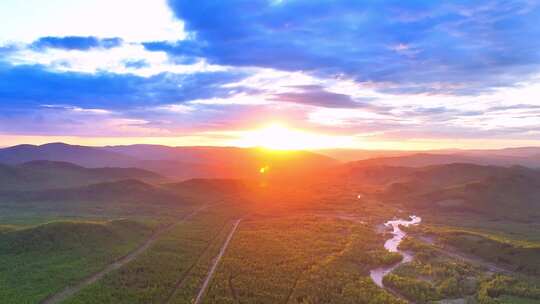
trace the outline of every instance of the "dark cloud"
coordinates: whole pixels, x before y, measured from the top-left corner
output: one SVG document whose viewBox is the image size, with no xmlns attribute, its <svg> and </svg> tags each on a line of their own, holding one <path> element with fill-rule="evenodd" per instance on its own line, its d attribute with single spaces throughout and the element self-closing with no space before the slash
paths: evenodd
<svg viewBox="0 0 540 304">
<path fill-rule="evenodd" d="M 4 45 L 0 45 L 0 55 L 7 55 L 15 52 L 19 50 L 20 49 L 16 46 L 11 44 L 6 44 Z"/>
<path fill-rule="evenodd" d="M 282 102 L 289 102 L 321 107 L 336 108 L 362 108 L 371 106 L 366 102 L 373 100 L 372 98 L 368 98 L 360 100 L 354 99 L 348 95 L 326 91 L 323 87 L 316 85 L 306 85 L 304 86 L 291 86 L 290 88 L 294 89 L 293 91 L 284 93 L 276 94 L 272 95 L 272 100 Z"/>
<path fill-rule="evenodd" d="M 163 135 L 162 130 L 166 134 L 213 123 L 227 112 L 226 109 L 215 110 L 211 106 L 201 105 L 187 105 L 188 101 L 197 99 L 226 98 L 244 91 L 240 86 L 234 92 L 222 85 L 241 80 L 248 75 L 240 72 L 204 72 L 189 74 L 180 74 L 164 73 L 149 77 L 142 77 L 130 74 L 59 72 L 49 70 L 39 65 L 25 65 L 15 66 L 0 63 L 0 132 L 13 134 L 94 135 Z M 179 105 L 185 104 L 194 110 L 184 113 L 167 110 L 170 104 Z M 124 126 L 117 130 L 108 124 Z"/>
<path fill-rule="evenodd" d="M 229 90 L 221 87 L 224 84 L 242 80 L 246 75 L 239 72 L 205 72 L 182 75 L 178 74 L 164 73 L 149 77 L 143 77 L 127 74 L 98 73 L 94 74 L 71 72 L 55 72 L 38 65 L 25 65 L 15 66 L 0 63 L 0 109 L 13 109 L 38 106 L 45 104 L 66 104 L 85 108 L 126 109 L 139 106 L 147 106 L 186 102 L 190 100 L 217 97 L 226 97 L 231 94 Z"/>
<path fill-rule="evenodd" d="M 84 37 L 80 36 L 67 36 L 65 37 L 43 37 L 33 42 L 30 46 L 31 48 L 39 50 L 43 49 L 52 48 L 70 50 L 87 50 L 95 48 L 99 48 L 108 49 L 120 46 L 124 41 L 120 38 L 105 38 L 101 39 L 93 36 Z"/>
<path fill-rule="evenodd" d="M 150 66 L 149 62 L 143 59 L 139 60 L 128 60 L 124 62 L 124 66 L 127 68 L 133 68 L 138 69 L 148 67 Z"/>
<path fill-rule="evenodd" d="M 515 105 L 511 105 L 495 106 L 488 109 L 487 108 L 487 112 L 501 111 L 516 110 L 540 110 L 540 105 L 524 104 L 513 104 Z"/>
<path fill-rule="evenodd" d="M 430 92 L 461 94 L 474 94 L 497 87 L 513 85 L 540 69 L 540 40 L 530 38 L 540 36 L 540 9 L 535 2 L 522 0 L 506 1 L 499 0 L 467 1 L 364 1 L 348 0 L 326 1 L 298 0 L 275 1 L 271 0 L 192 1 L 170 0 L 169 4 L 178 18 L 183 20 L 190 38 L 175 44 L 160 42 L 146 43 L 148 50 L 163 50 L 172 55 L 187 57 L 203 57 L 213 63 L 237 66 L 258 66 L 290 71 L 306 71 L 325 76 L 345 76 L 361 82 L 366 81 L 394 84 L 393 93 Z"/>
<path fill-rule="evenodd" d="M 485 114 L 485 111 L 480 111 L 464 110 L 456 108 L 450 108 L 443 106 L 437 106 L 435 107 L 404 107 L 400 109 L 396 108 L 399 114 L 394 114 L 397 118 L 402 117 L 410 118 L 413 117 L 422 119 L 425 122 L 430 122 L 430 124 L 434 124 L 446 122 L 457 119 L 457 118 L 475 116 L 481 116 Z"/>
<path fill-rule="evenodd" d="M 172 55 L 171 57 L 171 61 L 178 64 L 190 64 L 196 62 L 200 58 L 204 57 L 204 53 L 199 42 L 191 40 L 183 40 L 175 43 L 167 42 L 148 42 L 142 43 L 146 50 L 151 51 L 164 51 Z"/>
</svg>

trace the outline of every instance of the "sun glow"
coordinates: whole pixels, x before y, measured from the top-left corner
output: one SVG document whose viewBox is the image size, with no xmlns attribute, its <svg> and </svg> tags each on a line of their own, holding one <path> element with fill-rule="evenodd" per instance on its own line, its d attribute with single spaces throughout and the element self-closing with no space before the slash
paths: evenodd
<svg viewBox="0 0 540 304">
<path fill-rule="evenodd" d="M 264 174 L 268 172 L 269 168 L 269 166 L 265 165 L 267 166 L 264 166 L 259 169 L 259 173 L 262 174 Z"/>
<path fill-rule="evenodd" d="M 235 141 L 234 145 L 246 147 L 260 147 L 277 150 L 291 150 L 314 149 L 341 147 L 350 145 L 350 139 L 343 136 L 335 136 L 312 133 L 296 129 L 289 128 L 280 123 L 273 123 L 259 129 L 241 132 L 239 140 Z"/>
</svg>

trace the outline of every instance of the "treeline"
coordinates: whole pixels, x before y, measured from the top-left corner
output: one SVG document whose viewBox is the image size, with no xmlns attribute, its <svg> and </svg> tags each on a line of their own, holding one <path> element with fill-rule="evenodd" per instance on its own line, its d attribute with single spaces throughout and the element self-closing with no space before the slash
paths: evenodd
<svg viewBox="0 0 540 304">
<path fill-rule="evenodd" d="M 499 240 L 474 233 L 464 232 L 450 232 L 441 234 L 441 240 L 445 243 L 465 252 L 478 256 L 486 260 L 503 265 L 514 270 L 525 274 L 538 276 L 540 273 L 540 244 L 533 244 L 526 246 L 509 241 L 505 242 Z"/>
<path fill-rule="evenodd" d="M 540 286 L 537 284 L 521 281 L 514 278 L 502 275 L 497 275 L 492 278 L 483 282 L 480 286 L 477 297 L 479 304 L 498 304 L 502 303 L 499 298 L 503 296 L 515 296 L 513 297 L 523 298 L 540 300 Z"/>
</svg>

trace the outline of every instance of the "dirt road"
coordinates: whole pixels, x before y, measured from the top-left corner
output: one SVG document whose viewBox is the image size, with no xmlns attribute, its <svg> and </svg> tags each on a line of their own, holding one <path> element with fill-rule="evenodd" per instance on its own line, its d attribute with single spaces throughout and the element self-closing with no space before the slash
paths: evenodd
<svg viewBox="0 0 540 304">
<path fill-rule="evenodd" d="M 59 292 L 50 296 L 41 302 L 41 304 L 52 304 L 59 303 L 73 295 L 89 285 L 97 281 L 109 273 L 119 268 L 128 263 L 147 250 L 160 236 L 174 228 L 175 225 L 192 217 L 207 207 L 205 206 L 194 211 L 184 216 L 178 221 L 160 229 L 155 232 L 143 243 L 133 251 L 127 255 L 117 260 L 99 272 L 94 274 L 80 282 L 74 286 L 70 286 Z"/>
<path fill-rule="evenodd" d="M 208 287 L 210 281 L 217 267 L 229 244 L 241 221 L 239 218 L 234 224 L 232 229 L 214 261 L 204 281 L 194 302 L 194 304 L 199 304 L 201 301 Z"/>
</svg>

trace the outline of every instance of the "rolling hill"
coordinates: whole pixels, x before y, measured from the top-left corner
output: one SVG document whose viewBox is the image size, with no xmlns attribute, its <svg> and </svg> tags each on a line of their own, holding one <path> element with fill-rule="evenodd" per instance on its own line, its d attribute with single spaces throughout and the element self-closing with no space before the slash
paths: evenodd
<svg viewBox="0 0 540 304">
<path fill-rule="evenodd" d="M 140 223 L 129 220 L 115 220 L 104 223 L 90 222 L 70 222 L 66 221 L 58 222 L 53 222 L 33 227 L 13 231 L 0 236 L 0 251 L 3 253 L 26 253 L 34 251 L 67 250 L 73 250 L 78 247 L 89 246 L 87 245 L 111 246 L 116 242 L 120 241 L 128 236 L 130 238 L 138 238 L 138 235 L 148 235 L 150 232 L 150 228 Z"/>
<path fill-rule="evenodd" d="M 393 182 L 384 185 L 385 189 L 379 198 L 388 202 L 399 202 L 415 210 L 421 210 L 439 212 L 450 211 L 469 212 L 486 215 L 493 218 L 509 219 L 520 221 L 534 221 L 540 219 L 540 171 L 518 166 L 509 167 L 484 166 L 469 164 L 453 164 L 449 165 L 433 166 L 418 169 L 397 179 Z"/>
<path fill-rule="evenodd" d="M 177 197 L 172 193 L 161 187 L 151 185 L 141 181 L 133 179 L 127 179 L 110 182 L 105 182 L 76 187 L 40 190 L 32 191 L 6 191 L 0 192 L 0 197 L 11 196 L 12 200 L 21 201 L 65 201 L 106 202 L 153 202 L 174 201 Z"/>
<path fill-rule="evenodd" d="M 0 165 L 0 191 L 11 190 L 35 190 L 55 188 L 66 188 L 86 185 L 103 182 L 127 179 L 137 179 L 145 181 L 160 181 L 164 179 L 161 176 L 155 173 L 145 170 L 134 168 L 86 168 L 68 162 L 46 161 L 40 160 L 14 165 Z"/>
<path fill-rule="evenodd" d="M 103 216 L 107 217 L 116 216 L 147 216 L 151 215 L 172 216 L 199 202 L 192 199 L 186 199 L 178 193 L 174 193 L 162 187 L 153 185 L 132 179 L 106 182 L 77 187 L 30 191 L 6 191 L 0 192 L 0 213 L 5 215 L 18 216 L 25 216 L 36 214 L 51 216 Z"/>
<path fill-rule="evenodd" d="M 50 143 L 42 145 L 21 145 L 0 149 L 0 163 L 9 164 L 18 164 L 38 160 L 44 160 L 70 162 L 85 167 L 122 167 L 131 166 L 136 160 L 128 156 L 109 151 L 93 147 L 74 145 L 70 145 L 62 143 Z"/>
<path fill-rule="evenodd" d="M 317 152 L 342 161 L 355 163 L 359 166 L 372 165 L 376 164 L 381 165 L 402 166 L 419 167 L 423 166 L 464 162 L 487 165 L 507 166 L 518 165 L 540 168 L 540 147 L 520 147 L 516 148 L 490 149 L 472 149 L 468 150 L 460 149 L 449 149 L 439 150 L 417 151 L 367 150 L 344 149 L 324 150 L 319 150 Z"/>
<path fill-rule="evenodd" d="M 189 178 L 246 178 L 257 176 L 261 167 L 268 167 L 274 176 L 295 176 L 312 172 L 316 172 L 337 165 L 337 161 L 327 156 L 307 151 L 274 151 L 258 148 L 216 147 L 173 147 L 154 145 L 132 145 L 130 146 L 111 146 L 103 148 L 108 151 L 119 153 L 146 160 L 140 163 L 141 167 L 171 176 Z"/>
<path fill-rule="evenodd" d="M 417 167 L 457 163 L 489 164 L 489 161 L 485 159 L 462 155 L 442 154 L 418 153 L 408 155 L 388 157 L 380 157 L 363 160 L 350 163 L 351 166 L 357 167 L 376 166 L 374 165 L 383 166 Z"/>
<path fill-rule="evenodd" d="M 40 146 L 22 145 L 0 149 L 0 163 L 11 165 L 16 165 L 35 160 L 63 161 L 86 167 L 135 167 L 156 172 L 162 175 L 179 179 L 204 178 L 247 178 L 257 176 L 261 167 L 268 167 L 271 175 L 275 176 L 286 177 L 310 174 L 337 165 L 337 161 L 329 157 L 308 151 L 273 151 L 255 148 L 213 147 L 172 147 L 156 145 L 141 145 L 98 147 L 75 146 L 61 143 L 52 143 Z"/>
<path fill-rule="evenodd" d="M 0 261 L 2 265 L 0 279 L 3 283 L 0 293 L 0 303 L 40 303 L 53 292 L 62 290 L 65 286 L 75 284 L 86 277 L 94 273 L 130 252 L 152 233 L 152 227 L 133 220 L 120 219 L 109 221 L 64 221 L 52 222 L 27 228 L 19 229 L 0 234 Z"/>
<path fill-rule="evenodd" d="M 417 167 L 456 163 L 470 163 L 484 165 L 507 166 L 519 165 L 529 167 L 540 168 L 540 148 L 536 147 L 526 147 L 522 148 L 514 148 L 495 150 L 438 150 L 421 152 L 393 151 L 372 151 L 368 152 L 361 150 L 356 154 L 353 150 L 349 150 L 333 152 L 323 151 L 323 154 L 333 156 L 337 159 L 348 161 L 350 165 L 359 167 L 379 165 L 392 166 Z"/>
<path fill-rule="evenodd" d="M 241 193 L 247 190 L 249 186 L 247 183 L 241 180 L 233 179 L 190 179 L 182 182 L 163 185 L 166 188 L 177 193 L 182 194 L 189 192 L 209 194 L 207 193 L 213 193 L 234 194 Z"/>
</svg>

